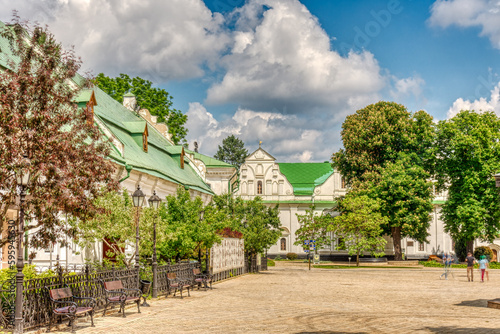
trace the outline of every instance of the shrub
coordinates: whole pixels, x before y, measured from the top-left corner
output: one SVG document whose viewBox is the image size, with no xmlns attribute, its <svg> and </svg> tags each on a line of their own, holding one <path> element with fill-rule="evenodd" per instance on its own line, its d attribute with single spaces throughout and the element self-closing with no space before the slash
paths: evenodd
<svg viewBox="0 0 500 334">
<path fill-rule="evenodd" d="M 493 254 L 492 250 L 488 247 L 484 246 L 480 246 L 480 247 L 475 248 L 474 252 L 474 256 L 478 261 L 482 255 L 486 255 L 486 257 L 488 260 L 488 261 L 492 259 L 493 258 Z"/>
<path fill-rule="evenodd" d="M 280 255 L 278 255 L 273 259 L 276 261 L 283 260 L 283 257 L 282 259 Z"/>
<path fill-rule="evenodd" d="M 296 260 L 298 257 L 299 256 L 295 253 L 287 253 L 286 257 L 288 258 L 286 259 L 292 260 Z"/>
</svg>

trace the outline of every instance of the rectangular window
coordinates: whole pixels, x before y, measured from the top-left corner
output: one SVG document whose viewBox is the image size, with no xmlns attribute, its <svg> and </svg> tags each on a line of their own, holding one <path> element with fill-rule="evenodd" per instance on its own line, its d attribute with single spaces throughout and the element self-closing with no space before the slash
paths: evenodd
<svg viewBox="0 0 500 334">
<path fill-rule="evenodd" d="M 341 188 L 344 189 L 346 188 L 346 182 L 344 177 L 341 177 Z"/>
<path fill-rule="evenodd" d="M 414 246 L 414 242 L 412 241 L 407 241 L 407 247 L 413 247 Z"/>
<path fill-rule="evenodd" d="M 424 251 L 424 244 L 423 243 L 419 243 L 418 246 L 418 250 L 420 251 Z"/>
</svg>

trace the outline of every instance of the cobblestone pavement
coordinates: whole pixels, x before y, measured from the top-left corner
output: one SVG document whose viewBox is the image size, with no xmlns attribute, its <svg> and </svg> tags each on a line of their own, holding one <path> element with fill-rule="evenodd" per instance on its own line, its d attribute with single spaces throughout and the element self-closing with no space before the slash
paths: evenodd
<svg viewBox="0 0 500 334">
<path fill-rule="evenodd" d="M 95 319 L 95 328 L 89 327 L 89 321 L 83 319 L 78 322 L 77 334 L 99 333 L 103 334 L 152 333 L 317 333 L 323 334 L 348 333 L 500 333 L 500 310 L 487 308 L 487 300 L 500 298 L 500 270 L 491 270 L 489 283 L 478 283 L 478 272 L 475 270 L 476 282 L 467 282 L 465 269 L 454 269 L 454 276 L 447 280 L 440 280 L 441 270 L 432 268 L 418 269 L 371 269 L 341 270 L 315 269 L 308 271 L 306 267 L 276 267 L 260 274 L 251 274 L 216 284 L 211 291 L 194 291 L 190 297 L 164 299 L 151 302 L 151 308 L 142 308 L 142 314 L 137 314 L 135 308 L 128 309 L 126 320 L 116 314 Z"/>
</svg>

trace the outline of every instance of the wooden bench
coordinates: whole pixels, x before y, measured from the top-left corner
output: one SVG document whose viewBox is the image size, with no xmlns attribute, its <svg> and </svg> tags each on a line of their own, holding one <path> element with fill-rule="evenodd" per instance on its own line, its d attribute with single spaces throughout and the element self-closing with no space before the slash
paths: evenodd
<svg viewBox="0 0 500 334">
<path fill-rule="evenodd" d="M 51 330 L 53 316 L 66 316 L 69 320 L 69 325 L 71 325 L 72 332 L 75 333 L 75 325 L 78 316 L 82 316 L 90 314 L 91 320 L 91 326 L 94 327 L 93 317 L 96 304 L 96 300 L 91 297 L 81 297 L 73 296 L 72 291 L 69 287 L 53 289 L 47 288 L 49 298 L 52 304 L 52 314 L 49 315 L 49 326 L 47 332 Z"/>
<path fill-rule="evenodd" d="M 212 291 L 212 275 L 208 274 L 202 274 L 200 268 L 193 268 L 192 273 L 193 271 L 193 279 L 195 284 L 197 284 L 199 290 L 201 285 L 203 284 L 206 292 L 208 287 L 208 283 L 210 283 L 210 288 Z"/>
<path fill-rule="evenodd" d="M 177 291 L 180 291 L 181 297 L 182 300 L 183 296 L 182 292 L 184 288 L 186 288 L 188 292 L 188 296 L 190 296 L 190 289 L 192 285 L 192 283 L 188 280 L 179 278 L 176 273 L 167 273 L 168 289 L 168 290 L 169 295 L 173 289 L 173 292 L 174 290 L 173 297 L 175 297 Z"/>
<path fill-rule="evenodd" d="M 106 303 L 104 308 L 103 315 L 104 316 L 107 309 L 108 305 L 113 304 L 120 304 L 120 308 L 119 313 L 122 312 L 123 317 L 125 317 L 125 307 L 126 303 L 131 303 L 135 302 L 137 305 L 138 313 L 141 313 L 140 309 L 140 305 L 141 291 L 138 289 L 134 289 L 124 288 L 122 282 L 119 280 L 106 282 L 101 280 L 105 293 L 105 297 Z"/>
</svg>

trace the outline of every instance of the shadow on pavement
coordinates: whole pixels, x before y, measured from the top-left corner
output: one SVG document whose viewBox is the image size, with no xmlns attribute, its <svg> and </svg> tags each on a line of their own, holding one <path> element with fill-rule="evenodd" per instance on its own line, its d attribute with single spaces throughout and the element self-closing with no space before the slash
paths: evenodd
<svg viewBox="0 0 500 334">
<path fill-rule="evenodd" d="M 479 307 L 486 308 L 488 304 L 488 299 L 476 299 L 478 300 L 463 301 L 460 303 L 454 305 L 459 306 Z"/>
<path fill-rule="evenodd" d="M 482 327 L 478 328 L 460 328 L 452 326 L 444 326 L 442 327 L 425 327 L 424 329 L 432 332 L 433 333 L 451 333 L 455 334 L 486 333 L 500 333 L 500 329 L 486 328 Z"/>
</svg>

